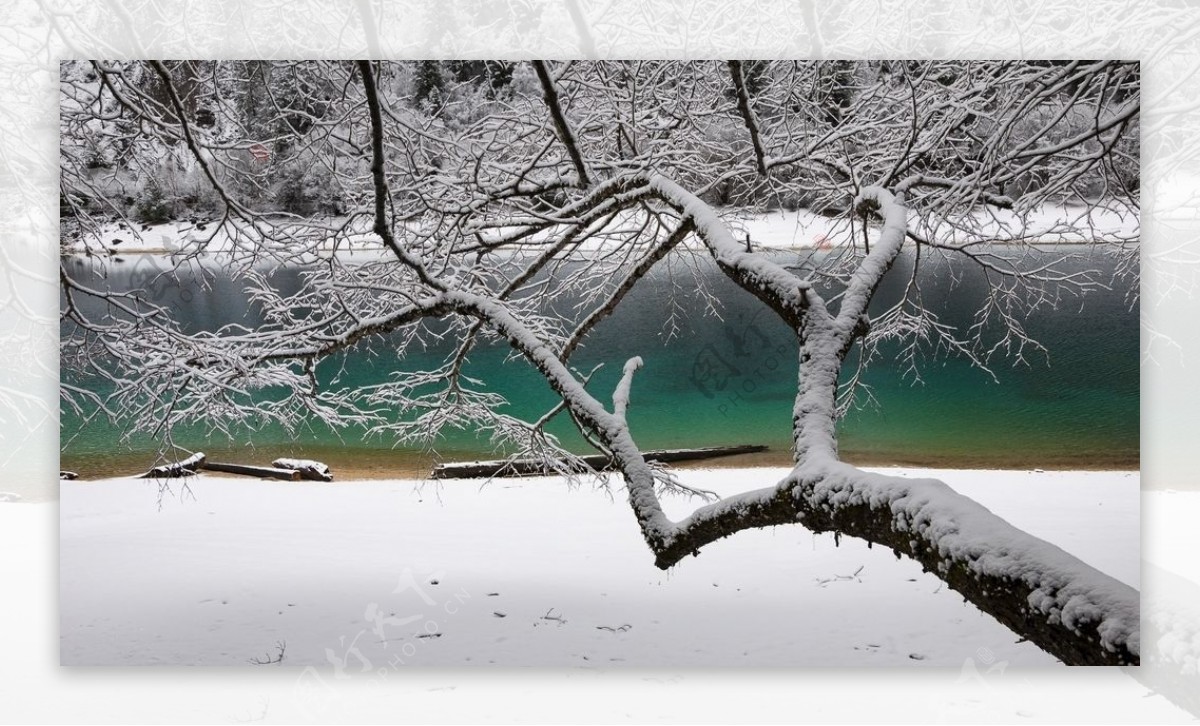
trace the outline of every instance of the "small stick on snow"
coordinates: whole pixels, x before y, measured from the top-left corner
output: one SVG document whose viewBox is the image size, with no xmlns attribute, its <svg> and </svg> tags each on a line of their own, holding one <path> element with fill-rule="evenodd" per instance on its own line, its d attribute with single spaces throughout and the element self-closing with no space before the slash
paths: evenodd
<svg viewBox="0 0 1200 726">
<path fill-rule="evenodd" d="M 561 624 L 565 624 L 567 621 L 560 615 L 552 615 L 553 611 L 553 608 L 550 608 L 545 615 L 541 616 L 541 619 L 555 621 Z"/>
<path fill-rule="evenodd" d="M 249 659 L 250 664 L 263 665 L 277 664 L 281 663 L 285 656 L 286 648 L 286 641 L 281 640 L 276 643 L 277 652 L 273 657 L 268 653 L 262 658 L 253 658 Z"/>
</svg>

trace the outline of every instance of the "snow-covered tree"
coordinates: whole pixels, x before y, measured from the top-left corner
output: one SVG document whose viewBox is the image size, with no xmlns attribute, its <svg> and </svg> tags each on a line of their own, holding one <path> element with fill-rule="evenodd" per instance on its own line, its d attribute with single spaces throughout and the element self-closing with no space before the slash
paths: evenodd
<svg viewBox="0 0 1200 726">
<path fill-rule="evenodd" d="M 551 470 L 578 474 L 582 463 L 545 430 L 547 421 L 564 412 L 621 473 L 636 520 L 658 567 L 667 568 L 740 529 L 790 524 L 864 539 L 916 560 L 997 620 L 1068 663 L 1138 663 L 1138 593 L 1002 520 L 941 482 L 869 474 L 839 460 L 835 424 L 853 399 L 857 374 L 886 341 L 901 341 L 908 355 L 926 346 L 965 356 L 982 368 L 1037 346 L 1022 324 L 1029 311 L 1108 282 L 1062 255 L 1028 265 L 1028 245 L 1046 235 L 1075 236 L 1120 257 L 1122 270 L 1137 274 L 1138 64 L 1112 61 L 837 62 L 542 62 L 489 66 L 356 62 L 169 64 L 150 61 L 63 66 L 62 101 L 64 229 L 88 233 L 105 217 L 130 212 L 114 188 L 87 166 L 96 149 L 133 149 L 145 159 L 187 158 L 212 195 L 220 219 L 180 257 L 202 254 L 218 233 L 234 240 L 225 263 L 246 282 L 265 323 L 193 333 L 144 296 L 93 289 L 63 273 L 64 357 L 105 384 L 103 396 L 79 380 L 63 384 L 64 405 L 96 409 L 167 438 L 175 425 L 203 418 L 221 431 L 268 420 L 290 427 L 314 417 L 337 427 L 357 426 L 405 443 L 430 440 L 447 426 L 473 425 L 510 455 L 543 458 Z M 782 481 L 701 506 L 680 522 L 664 515 L 660 495 L 685 488 L 665 469 L 648 464 L 625 420 L 641 358 L 611 362 L 624 372 L 611 393 L 589 389 L 590 374 L 571 362 L 590 334 L 655 267 L 668 266 L 681 294 L 705 295 L 688 272 L 707 259 L 785 322 L 799 352 L 799 377 L 792 406 L 794 469 Z M 916 275 L 898 302 L 881 312 L 868 304 L 904 249 L 914 249 L 918 266 L 938 257 L 960 257 L 984 270 L 992 290 L 966 330 L 942 321 L 925 305 Z M 740 218 L 779 206 L 802 206 L 838 220 L 831 249 L 788 267 L 734 235 Z M 540 418 L 523 420 L 507 414 L 501 397 L 463 370 L 480 341 L 503 340 L 539 372 L 560 400 Z M 403 374 L 366 389 L 318 384 L 321 367 L 355 346 L 384 340 L 399 361 L 434 337 L 456 341 L 443 365 Z M 345 216 L 310 218 L 263 206 L 266 191 L 298 180 L 281 171 L 289 165 L 336 191 Z M 301 289 L 280 289 L 256 264 L 267 260 L 304 266 Z M 367 262 L 319 252 L 352 245 L 367 231 L 390 254 Z M 1092 222 L 1099 209 L 1131 219 L 1127 235 L 1101 235 Z M 1041 230 L 1035 213 L 1049 204 L 1077 211 Z M 83 297 L 104 300 L 104 316 L 89 315 Z M 272 160 L 256 167 L 248 157 L 264 147 Z"/>
</svg>

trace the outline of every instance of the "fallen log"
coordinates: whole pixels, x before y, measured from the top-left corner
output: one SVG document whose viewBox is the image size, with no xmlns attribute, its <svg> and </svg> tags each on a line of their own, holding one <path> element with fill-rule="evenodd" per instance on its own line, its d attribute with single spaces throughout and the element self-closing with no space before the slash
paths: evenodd
<svg viewBox="0 0 1200 726">
<path fill-rule="evenodd" d="M 432 470 L 431 477 L 435 479 L 537 476 L 553 473 L 541 459 L 516 459 L 437 464 Z M 644 452 L 645 461 L 666 463 L 713 458 L 768 451 L 768 447 L 761 445 L 740 445 L 736 446 L 663 450 Z M 610 457 L 602 454 L 580 457 L 586 465 L 597 471 L 614 469 Z"/>
<path fill-rule="evenodd" d="M 211 462 L 206 462 L 203 467 L 205 470 L 264 478 L 271 478 L 289 481 L 295 481 L 300 479 L 300 472 L 290 469 Z"/>
<path fill-rule="evenodd" d="M 279 458 L 272 462 L 273 467 L 281 469 L 293 470 L 299 472 L 300 478 L 306 480 L 330 482 L 334 480 L 329 466 L 321 462 L 305 459 Z"/>
<path fill-rule="evenodd" d="M 60 473 L 60 480 L 64 480 L 71 481 L 78 479 L 78 474 L 75 472 L 63 470 Z"/>
<path fill-rule="evenodd" d="M 154 467 L 137 478 L 176 478 L 195 475 L 198 469 L 205 467 L 206 455 L 202 452 L 198 452 L 184 460 Z"/>
</svg>

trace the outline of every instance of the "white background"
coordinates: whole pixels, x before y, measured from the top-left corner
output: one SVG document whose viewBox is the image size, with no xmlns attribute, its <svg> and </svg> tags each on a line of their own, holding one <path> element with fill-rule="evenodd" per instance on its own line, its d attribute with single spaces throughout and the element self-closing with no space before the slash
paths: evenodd
<svg viewBox="0 0 1200 726">
<path fill-rule="evenodd" d="M 20 496 L 22 503 L 0 503 L 0 721 L 548 721 L 1158 721 L 1195 719 L 1200 691 L 1200 627 L 1199 488 L 1194 478 L 1200 388 L 1189 375 L 1200 360 L 1200 338 L 1192 311 L 1200 262 L 1200 163 L 1200 11 L 1180 2 L 1017 0 L 982 2 L 651 2 L 636 0 L 465 0 L 435 2 L 301 1 L 80 0 L 54 3 L 18 0 L 0 5 L 0 369 L 0 491 Z M 522 671 L 474 670 L 393 672 L 387 680 L 311 681 L 290 669 L 64 669 L 57 667 L 57 393 L 57 62 L 65 58 L 366 57 L 400 58 L 737 57 L 931 57 L 1122 58 L 1143 60 L 1143 366 L 1142 389 L 1146 662 L 1141 671 L 1100 670 L 1008 671 L 971 663 L 950 671 L 662 671 L 598 670 Z M 1152 691 L 1170 694 L 1189 710 L 1180 709 Z"/>
</svg>

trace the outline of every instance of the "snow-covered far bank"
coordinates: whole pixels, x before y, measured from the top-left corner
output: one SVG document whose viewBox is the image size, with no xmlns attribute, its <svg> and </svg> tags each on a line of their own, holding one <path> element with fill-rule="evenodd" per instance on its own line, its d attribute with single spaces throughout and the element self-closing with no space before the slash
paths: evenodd
<svg viewBox="0 0 1200 726">
<path fill-rule="evenodd" d="M 1067 244 L 1097 241 L 1136 242 L 1139 236 L 1139 215 L 1123 206 L 1113 206 L 1047 205 L 1023 215 L 1000 209 L 980 209 L 932 229 L 910 220 L 910 227 L 944 244 L 1013 240 L 1039 244 Z M 64 246 L 66 253 L 88 255 L 226 253 L 253 249 L 253 231 L 245 230 L 235 238 L 213 220 L 198 219 L 154 225 L 115 222 L 105 225 L 95 234 L 89 234 Z M 845 217 L 832 218 L 803 209 L 792 211 L 783 210 L 728 220 L 739 242 L 749 237 L 752 247 L 774 249 L 820 249 L 861 242 L 861 227 L 851 228 Z M 318 253 L 384 251 L 380 239 L 371 232 L 371 222 L 365 217 L 348 222 L 346 217 L 321 217 L 307 220 L 285 217 L 264 219 L 282 232 L 301 221 L 306 227 L 304 235 L 312 235 L 316 229 L 326 229 L 328 237 L 314 246 Z M 584 241 L 578 248 L 586 250 L 604 247 L 608 242 Z M 335 243 L 333 230 L 346 229 Z M 870 238 L 877 239 L 878 229 L 872 229 Z"/>
<path fill-rule="evenodd" d="M 132 222 L 110 222 L 64 245 L 62 250 L 69 254 L 112 256 L 136 254 L 180 255 L 195 254 L 224 254 L 253 251 L 262 232 L 268 229 L 281 238 L 275 247 L 286 248 L 288 234 L 318 235 L 321 230 L 330 240 L 316 247 L 332 252 L 334 248 L 333 234 L 338 233 L 337 248 L 341 251 L 384 250 L 378 237 L 371 232 L 371 222 L 365 218 L 325 217 L 306 219 L 289 216 L 266 216 L 260 220 L 258 230 L 239 224 L 236 235 L 229 232 L 233 227 L 220 225 L 219 220 L 194 218 L 152 225 Z M 301 248 L 310 243 L 296 241 Z"/>
<path fill-rule="evenodd" d="M 910 213 L 909 228 L 941 244 L 952 245 L 1008 240 L 1044 245 L 1089 243 L 1094 241 L 1113 242 L 1136 242 L 1139 238 L 1140 221 L 1137 214 L 1124 207 L 1048 206 L 1020 215 L 1008 210 L 980 209 L 932 228 L 922 224 Z M 743 241 L 748 234 L 753 247 L 784 249 L 823 249 L 861 242 L 861 227 L 857 223 L 852 231 L 845 217 L 831 218 L 802 209 L 795 211 L 780 211 L 752 217 L 734 223 L 735 237 Z M 868 236 L 872 242 L 878 239 L 879 230 L 872 228 Z"/>
<path fill-rule="evenodd" d="M 1052 665 L 1055 660 L 972 607 L 913 562 L 855 540 L 812 534 L 798 526 L 748 531 L 710 546 L 666 573 L 655 569 L 620 488 L 570 490 L 553 477 L 494 481 L 289 483 L 204 476 L 189 482 L 194 499 L 169 497 L 159 506 L 155 484 L 135 479 L 61 484 L 61 659 L 67 665 L 181 664 L 240 665 L 283 655 L 283 665 L 321 665 L 350 676 L 419 665 L 689 666 L 782 665 L 842 666 L 923 665 L 953 666 Z M 910 476 L 936 476 L 1031 534 L 1046 539 L 1135 588 L 1139 581 L 1139 478 L 1137 472 L 887 471 Z M 680 471 L 684 484 L 728 494 L 777 481 L 785 469 L 721 469 Z M 668 498 L 668 515 L 680 518 L 697 502 Z"/>
</svg>

